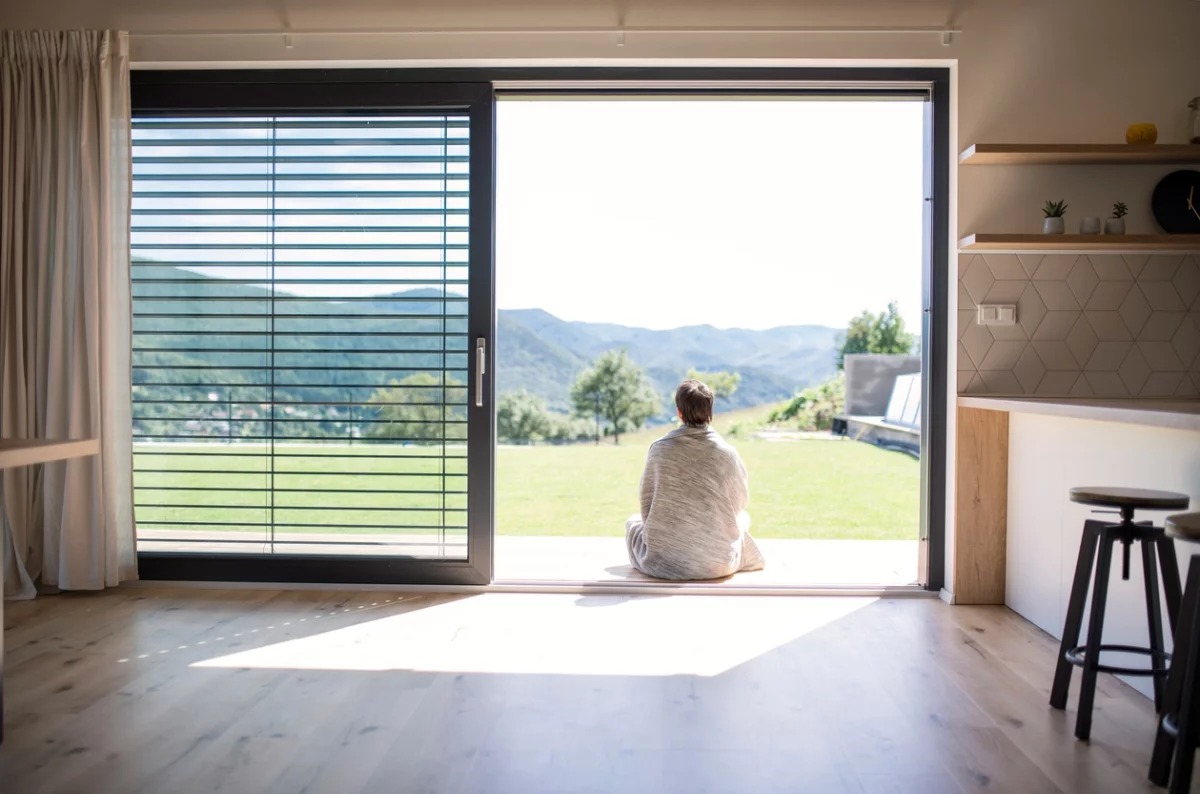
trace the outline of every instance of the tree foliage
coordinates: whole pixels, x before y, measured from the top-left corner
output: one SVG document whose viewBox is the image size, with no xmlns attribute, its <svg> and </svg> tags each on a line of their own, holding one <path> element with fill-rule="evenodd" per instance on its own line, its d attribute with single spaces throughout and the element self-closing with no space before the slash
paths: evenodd
<svg viewBox="0 0 1200 794">
<path fill-rule="evenodd" d="M 688 371 L 687 377 L 705 383 L 713 392 L 717 398 L 729 398 L 735 393 L 741 380 L 741 375 L 736 372 L 717 371 L 709 372 L 700 371 L 693 368 Z"/>
<path fill-rule="evenodd" d="M 768 418 L 768 422 L 773 424 L 784 423 L 792 424 L 796 429 L 813 431 L 830 429 L 834 417 L 844 412 L 845 404 L 845 374 L 840 372 L 837 376 L 823 383 L 803 390 L 780 408 L 772 412 Z"/>
<path fill-rule="evenodd" d="M 497 405 L 497 435 L 502 440 L 517 442 L 531 442 L 552 436 L 552 418 L 543 399 L 522 389 L 500 395 Z"/>
<path fill-rule="evenodd" d="M 621 434 L 639 428 L 659 410 L 660 399 L 647 380 L 644 371 L 634 363 L 623 349 L 609 351 L 598 357 L 592 366 L 579 375 L 571 389 L 572 408 L 576 416 L 594 418 L 596 425 L 596 442 L 599 443 L 601 421 L 605 421 L 607 430 L 617 444 Z"/>
<path fill-rule="evenodd" d="M 540 441 L 563 443 L 591 440 L 593 436 L 592 424 L 586 420 L 549 410 L 542 398 L 523 389 L 500 395 L 497 406 L 497 435 L 501 440 L 513 443 L 532 443 Z"/>
<path fill-rule="evenodd" d="M 837 357 L 837 366 L 839 370 L 844 370 L 846 355 L 867 353 L 878 354 L 910 354 L 914 348 L 914 335 L 906 331 L 904 320 L 899 314 L 897 304 L 893 302 L 888 305 L 887 310 L 876 314 L 868 310 L 851 320 L 848 328 L 840 341 Z"/>
<path fill-rule="evenodd" d="M 411 441 L 415 442 L 466 438 L 466 390 L 461 381 L 451 378 L 444 383 L 438 377 L 428 373 L 416 373 L 398 381 L 392 380 L 388 387 L 377 389 L 368 401 L 376 410 L 375 422 L 371 424 L 367 436 L 374 438 Z"/>
<path fill-rule="evenodd" d="M 549 412 L 549 431 L 546 436 L 547 440 L 562 443 L 593 440 L 593 425 L 588 420 L 555 412 Z"/>
</svg>

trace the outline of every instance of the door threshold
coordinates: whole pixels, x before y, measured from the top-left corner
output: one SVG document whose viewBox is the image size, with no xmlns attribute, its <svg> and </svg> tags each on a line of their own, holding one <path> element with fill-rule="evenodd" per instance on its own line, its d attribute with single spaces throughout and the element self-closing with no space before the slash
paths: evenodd
<svg viewBox="0 0 1200 794">
<path fill-rule="evenodd" d="M 596 580 L 510 580 L 495 580 L 486 590 L 490 592 L 555 593 L 574 593 L 626 595 L 690 595 L 811 596 L 937 596 L 934 592 L 928 591 L 918 585 L 828 584 L 747 584 L 696 582 L 667 582 Z"/>
<path fill-rule="evenodd" d="M 918 585 L 741 585 L 714 583 L 539 580 L 498 580 L 489 585 L 391 585 L 344 583 L 251 582 L 138 580 L 121 583 L 121 588 L 256 590 L 306 590 L 481 594 L 492 593 L 528 593 L 594 595 L 658 595 L 786 596 L 925 597 L 938 597 L 938 593 L 927 590 Z"/>
</svg>

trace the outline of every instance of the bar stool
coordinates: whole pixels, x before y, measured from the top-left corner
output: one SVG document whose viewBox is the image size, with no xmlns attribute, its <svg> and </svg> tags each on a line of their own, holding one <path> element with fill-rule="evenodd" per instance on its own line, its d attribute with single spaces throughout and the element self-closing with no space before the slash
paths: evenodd
<svg viewBox="0 0 1200 794">
<path fill-rule="evenodd" d="M 1174 649 L 1163 696 L 1163 705 L 1159 708 L 1160 718 L 1151 763 L 1149 777 L 1156 785 L 1165 786 L 1170 782 L 1170 794 L 1180 794 L 1190 791 L 1195 749 L 1200 740 L 1200 688 L 1197 684 L 1200 662 L 1200 582 L 1200 554 L 1193 554 L 1189 562 L 1186 587 L 1180 609 L 1179 620 L 1174 636 Z M 1164 524 L 1167 537 L 1200 544 L 1200 512 L 1169 517 Z"/>
<path fill-rule="evenodd" d="M 1090 520 L 1085 522 L 1050 699 L 1051 708 L 1066 709 L 1072 666 L 1080 666 L 1083 670 L 1075 734 L 1078 739 L 1088 740 L 1090 732 L 1097 674 L 1101 672 L 1153 677 L 1156 707 L 1162 704 L 1161 686 L 1170 656 L 1164 650 L 1158 571 L 1161 567 L 1171 631 L 1175 630 L 1181 597 L 1179 575 L 1173 542 L 1165 536 L 1164 530 L 1149 523 L 1133 521 L 1135 510 L 1186 510 L 1191 499 L 1185 494 L 1154 490 L 1100 487 L 1071 488 L 1070 501 L 1095 507 L 1112 508 L 1122 516 L 1119 523 Z M 1122 579 L 1129 580 L 1131 546 L 1134 541 L 1140 541 L 1150 642 L 1149 648 L 1101 643 L 1114 543 L 1120 542 L 1123 546 Z M 1121 652 L 1150 656 L 1150 668 L 1127 668 L 1100 664 L 1101 652 Z M 1094 562 L 1096 566 L 1086 646 L 1077 646 Z"/>
</svg>

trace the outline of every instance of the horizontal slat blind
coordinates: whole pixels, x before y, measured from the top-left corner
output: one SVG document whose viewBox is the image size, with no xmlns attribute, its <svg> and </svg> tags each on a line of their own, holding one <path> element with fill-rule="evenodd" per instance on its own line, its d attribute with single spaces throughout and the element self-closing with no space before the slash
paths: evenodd
<svg viewBox="0 0 1200 794">
<path fill-rule="evenodd" d="M 135 498 L 140 546 L 143 550 L 382 554 L 466 557 L 467 476 L 468 122 L 463 114 L 388 117 L 135 118 L 133 220 Z"/>
</svg>

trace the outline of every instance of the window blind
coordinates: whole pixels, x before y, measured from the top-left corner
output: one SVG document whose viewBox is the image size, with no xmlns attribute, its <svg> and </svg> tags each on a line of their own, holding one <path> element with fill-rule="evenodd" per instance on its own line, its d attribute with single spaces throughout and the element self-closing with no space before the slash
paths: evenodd
<svg viewBox="0 0 1200 794">
<path fill-rule="evenodd" d="M 257 116 L 206 118 L 136 118 L 133 125 L 133 220 L 135 504 L 141 550 L 324 554 L 378 554 L 466 558 L 467 500 L 468 119 L 465 113 L 350 117 Z"/>
</svg>

